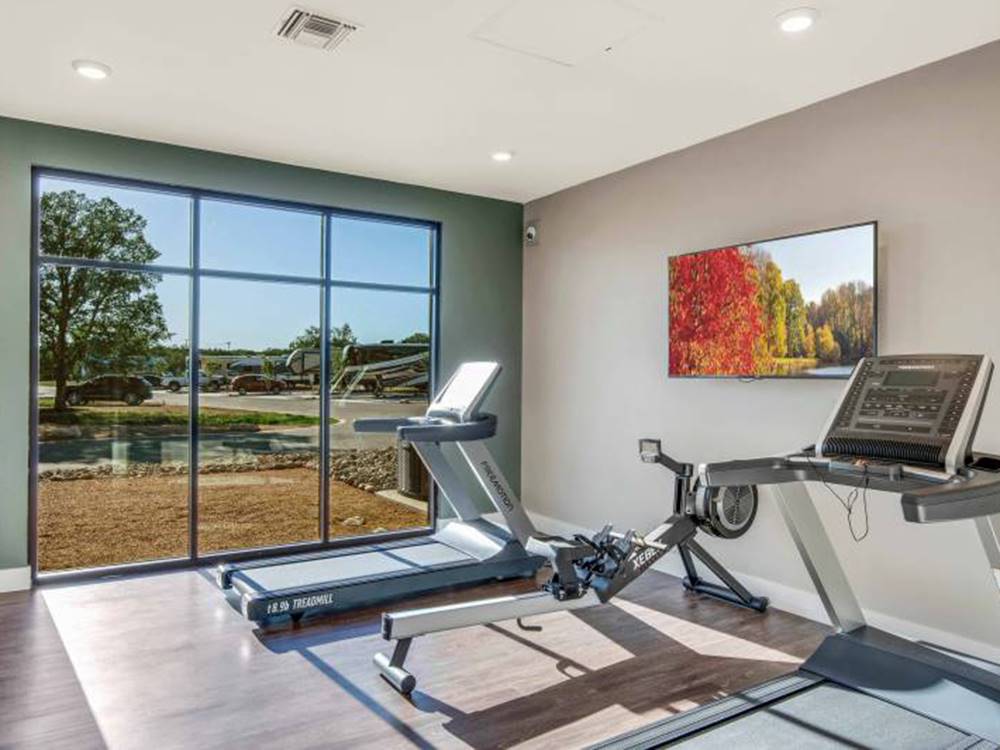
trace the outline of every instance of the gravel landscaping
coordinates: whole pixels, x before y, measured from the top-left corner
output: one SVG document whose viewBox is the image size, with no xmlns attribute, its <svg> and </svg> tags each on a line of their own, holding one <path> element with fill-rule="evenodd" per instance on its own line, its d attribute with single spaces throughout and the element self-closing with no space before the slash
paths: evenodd
<svg viewBox="0 0 1000 750">
<path fill-rule="evenodd" d="M 56 469 L 40 472 L 38 533 L 39 569 L 47 571 L 183 556 L 187 555 L 187 465 L 135 463 L 117 471 L 110 464 L 78 468 Z M 199 533 L 202 552 L 276 545 L 317 539 L 318 495 L 317 455 L 313 453 L 279 453 L 206 463 L 199 468 Z M 424 512 L 373 494 L 377 491 L 396 487 L 396 449 L 338 450 L 331 452 L 330 527 L 331 536 L 352 536 L 424 526 L 429 522 Z"/>
</svg>

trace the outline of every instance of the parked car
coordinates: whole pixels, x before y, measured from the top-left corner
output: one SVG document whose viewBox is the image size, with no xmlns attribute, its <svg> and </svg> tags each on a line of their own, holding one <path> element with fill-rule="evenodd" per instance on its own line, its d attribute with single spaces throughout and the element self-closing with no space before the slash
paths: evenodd
<svg viewBox="0 0 1000 750">
<path fill-rule="evenodd" d="M 121 401 L 131 406 L 137 406 L 152 397 L 152 388 L 146 380 L 140 377 L 119 375 L 102 375 L 80 383 L 67 386 L 65 392 L 66 400 L 70 405 L 77 406 L 93 401 L 101 400 L 108 401 Z"/>
<path fill-rule="evenodd" d="M 205 390 L 216 392 L 222 389 L 226 384 L 226 380 L 223 376 L 217 375 L 209 375 L 202 371 L 199 374 L 199 388 Z M 162 385 L 173 392 L 176 392 L 190 385 L 188 375 L 184 375 L 167 375 L 163 377 Z"/>
<path fill-rule="evenodd" d="M 243 395 L 254 392 L 266 392 L 274 394 L 284 392 L 289 387 L 282 379 L 272 378 L 258 374 L 247 374 L 234 377 L 230 386 L 231 390 Z"/>
<path fill-rule="evenodd" d="M 145 380 L 154 388 L 159 388 L 163 386 L 163 376 L 156 373 L 138 373 L 138 376 Z"/>
</svg>

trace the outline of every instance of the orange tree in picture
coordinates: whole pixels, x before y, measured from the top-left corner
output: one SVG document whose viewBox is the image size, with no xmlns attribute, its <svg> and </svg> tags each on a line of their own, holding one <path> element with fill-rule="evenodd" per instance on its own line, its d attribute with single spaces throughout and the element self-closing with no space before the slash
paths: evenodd
<svg viewBox="0 0 1000 750">
<path fill-rule="evenodd" d="M 760 308 L 758 272 L 752 259 L 735 246 L 710 252 L 672 257 L 669 261 L 670 298 L 669 303 L 669 367 L 671 375 L 752 375 L 758 373 L 761 366 L 758 344 L 765 334 L 764 317 Z"/>
</svg>

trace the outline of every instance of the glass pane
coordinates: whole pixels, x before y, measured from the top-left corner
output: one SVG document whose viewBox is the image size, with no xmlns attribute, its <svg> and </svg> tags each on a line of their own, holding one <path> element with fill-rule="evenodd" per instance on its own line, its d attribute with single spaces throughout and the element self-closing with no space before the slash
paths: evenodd
<svg viewBox="0 0 1000 750">
<path fill-rule="evenodd" d="M 321 277 L 322 235 L 322 219 L 319 213 L 290 210 L 223 200 L 202 200 L 200 220 L 201 234 L 200 257 L 202 268 L 311 277 Z"/>
<path fill-rule="evenodd" d="M 94 182 L 45 176 L 40 178 L 39 235 L 39 249 L 42 254 L 101 260 L 186 267 L 190 265 L 191 197 L 146 189 L 111 186 Z"/>
<path fill-rule="evenodd" d="M 38 568 L 44 572 L 187 556 L 188 552 L 188 395 L 168 393 L 160 388 L 166 372 L 183 367 L 187 352 L 189 284 L 188 278 L 90 269 L 46 266 L 40 270 L 38 424 Z"/>
<path fill-rule="evenodd" d="M 199 544 L 201 553 L 270 546 L 314 540 L 319 538 L 319 420 L 318 359 L 303 354 L 318 349 L 321 287 L 206 278 L 202 280 L 200 300 L 199 513 Z"/>
<path fill-rule="evenodd" d="M 409 446 L 397 446 L 394 434 L 355 433 L 351 424 L 357 418 L 413 416 L 423 414 L 427 409 L 430 353 L 430 295 L 420 294 L 333 288 L 331 319 L 331 413 L 338 422 L 331 424 L 330 536 L 350 536 L 429 526 L 430 482 L 421 462 Z"/>
<path fill-rule="evenodd" d="M 431 285 L 431 267 L 433 231 L 429 227 L 390 223 L 373 220 L 336 217 L 332 219 L 331 235 L 332 251 L 332 275 L 335 280 L 427 287 Z"/>
</svg>

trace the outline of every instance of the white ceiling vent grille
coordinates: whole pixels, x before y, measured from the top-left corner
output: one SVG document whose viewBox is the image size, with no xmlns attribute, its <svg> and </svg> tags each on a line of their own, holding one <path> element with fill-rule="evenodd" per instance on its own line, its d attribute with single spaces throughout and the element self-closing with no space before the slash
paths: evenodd
<svg viewBox="0 0 1000 750">
<path fill-rule="evenodd" d="M 326 50 L 331 50 L 340 44 L 352 33 L 357 30 L 358 26 L 347 22 L 315 14 L 300 8 L 292 8 L 276 30 L 277 37 L 306 46 Z"/>
</svg>

